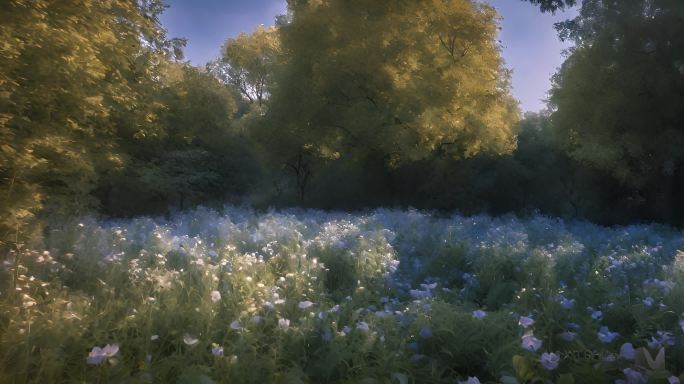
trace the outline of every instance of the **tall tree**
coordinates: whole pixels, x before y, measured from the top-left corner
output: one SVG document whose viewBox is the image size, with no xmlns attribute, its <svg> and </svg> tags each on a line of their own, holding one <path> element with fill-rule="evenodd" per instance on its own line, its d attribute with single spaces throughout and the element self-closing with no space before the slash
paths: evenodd
<svg viewBox="0 0 684 384">
<path fill-rule="evenodd" d="M 222 48 L 221 57 L 210 64 L 211 71 L 226 83 L 233 86 L 250 102 L 261 106 L 270 94 L 275 68 L 278 62 L 279 50 L 279 36 L 275 27 L 267 28 L 259 27 L 251 34 L 242 33 L 236 38 L 231 38 L 227 40 Z"/>
<path fill-rule="evenodd" d="M 555 78 L 550 101 L 555 111 L 552 116 L 553 125 L 563 141 L 565 147 L 574 158 L 609 172 L 627 187 L 635 189 L 635 199 L 643 199 L 656 218 L 669 220 L 676 211 L 676 198 L 679 188 L 684 187 L 684 153 L 681 149 L 684 144 L 684 73 L 684 6 L 680 0 L 638 0 L 623 2 L 585 0 L 578 17 L 558 25 L 561 37 L 575 41 L 575 46 Z"/>
<path fill-rule="evenodd" d="M 172 47 L 159 25 L 158 16 L 163 9 L 161 1 L 106 0 L 93 2 L 73 0 L 56 1 L 40 0 L 7 0 L 0 3 L 0 105 L 0 242 L 17 242 L 27 223 L 46 206 L 53 212 L 62 211 L 76 214 L 95 203 L 89 194 L 104 169 L 121 166 L 122 159 L 116 148 L 118 140 L 155 134 L 156 104 L 150 102 L 150 89 L 154 88 L 157 69 Z"/>
<path fill-rule="evenodd" d="M 404 162 L 423 158 L 436 149 L 457 157 L 468 157 L 480 152 L 505 153 L 514 149 L 514 126 L 518 118 L 517 104 L 509 94 L 509 72 L 504 68 L 496 38 L 498 17 L 492 7 L 468 0 L 431 0 L 423 2 L 355 0 L 326 0 L 322 1 L 289 1 L 290 22 L 280 27 L 283 53 L 286 58 L 277 80 L 270 108 L 265 120 L 266 137 L 275 139 L 271 148 L 294 173 L 299 183 L 308 179 L 311 172 L 311 159 L 321 158 L 333 161 L 357 156 L 370 157 L 391 167 Z"/>
</svg>

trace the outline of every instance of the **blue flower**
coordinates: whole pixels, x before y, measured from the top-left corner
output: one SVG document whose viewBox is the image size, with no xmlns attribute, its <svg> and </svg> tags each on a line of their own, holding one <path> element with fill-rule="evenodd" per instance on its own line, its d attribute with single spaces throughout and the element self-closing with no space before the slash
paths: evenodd
<svg viewBox="0 0 684 384">
<path fill-rule="evenodd" d="M 214 356 L 218 357 L 222 357 L 224 353 L 224 348 L 216 344 L 214 344 L 211 351 Z"/>
<path fill-rule="evenodd" d="M 548 370 L 555 370 L 558 366 L 560 361 L 560 357 L 557 354 L 553 353 L 546 353 L 546 352 L 542 354 L 540 358 L 540 362 L 545 369 Z"/>
<path fill-rule="evenodd" d="M 571 300 L 564 297 L 561 297 L 560 304 L 563 309 L 569 310 L 573 308 L 575 303 L 575 300 L 573 299 Z"/>
<path fill-rule="evenodd" d="M 522 343 L 521 341 L 522 348 L 523 348 L 531 352 L 535 352 L 536 351 L 541 347 L 542 343 L 542 341 L 538 339 L 531 334 L 527 334 L 522 337 Z"/>
<path fill-rule="evenodd" d="M 467 377 L 469 378 L 465 381 L 459 381 L 459 384 L 481 384 L 481 383 L 477 377 Z"/>
<path fill-rule="evenodd" d="M 579 324 L 573 322 L 570 322 L 565 324 L 565 326 L 569 329 L 575 330 L 579 330 L 581 328 Z"/>
<path fill-rule="evenodd" d="M 326 328 L 322 335 L 322 339 L 324 343 L 329 343 L 332 339 L 332 333 L 330 329 L 328 328 Z"/>
<path fill-rule="evenodd" d="M 487 316 L 487 313 L 484 311 L 480 310 L 476 310 L 472 312 L 472 316 L 475 318 L 480 319 L 482 319 Z"/>
<path fill-rule="evenodd" d="M 426 356 L 422 354 L 415 354 L 411 356 L 410 361 L 413 363 L 415 363 L 422 360 L 426 358 Z"/>
<path fill-rule="evenodd" d="M 646 298 L 642 300 L 642 302 L 645 306 L 650 307 L 653 305 L 654 301 L 655 300 L 651 297 L 646 297 Z"/>
<path fill-rule="evenodd" d="M 306 301 L 299 302 L 298 307 L 300 309 L 306 309 L 314 305 L 315 304 L 308 300 Z"/>
<path fill-rule="evenodd" d="M 621 346 L 620 351 L 620 356 L 625 359 L 630 360 L 634 360 L 636 356 L 636 352 L 631 343 L 625 343 Z"/>
<path fill-rule="evenodd" d="M 428 338 L 432 336 L 433 334 L 432 330 L 429 328 L 422 328 L 419 333 L 419 336 L 422 338 Z"/>
<path fill-rule="evenodd" d="M 520 325 L 525 328 L 528 328 L 534 325 L 535 322 L 533 318 L 531 317 L 524 316 L 520 316 L 519 321 L 519 325 Z"/>
<path fill-rule="evenodd" d="M 369 326 L 366 322 L 362 321 L 358 323 L 357 322 L 356 328 L 364 331 L 368 331 L 369 330 Z"/>
<path fill-rule="evenodd" d="M 627 379 L 627 383 L 630 384 L 645 384 L 648 382 L 643 374 L 635 370 L 630 368 L 627 368 L 623 370 L 623 372 Z"/>
<path fill-rule="evenodd" d="M 575 340 L 577 336 L 577 333 L 569 331 L 567 331 L 560 334 L 559 333 L 559 337 L 565 341 L 570 342 L 571 342 Z"/>
<path fill-rule="evenodd" d="M 116 344 L 107 344 L 105 347 L 101 348 L 97 346 L 93 347 L 88 356 L 86 360 L 87 364 L 95 365 L 99 365 L 105 361 L 109 358 L 115 356 L 119 350 L 119 346 Z"/>
<path fill-rule="evenodd" d="M 619 333 L 615 332 L 611 332 L 606 326 L 602 326 L 598 332 L 598 338 L 604 343 L 609 343 L 616 339 L 616 338 L 620 336 Z"/>
</svg>

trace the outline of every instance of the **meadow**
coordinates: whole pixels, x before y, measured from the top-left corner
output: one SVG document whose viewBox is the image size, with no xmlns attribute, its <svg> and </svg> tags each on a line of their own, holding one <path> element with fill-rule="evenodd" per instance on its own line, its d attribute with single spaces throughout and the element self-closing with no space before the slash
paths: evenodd
<svg viewBox="0 0 684 384">
<path fill-rule="evenodd" d="M 435 383 L 678 383 L 684 368 L 684 232 L 658 224 L 609 227 L 545 217 L 437 215 L 419 211 L 379 210 L 360 213 L 333 213 L 309 210 L 258 211 L 228 206 L 221 212 L 200 208 L 171 217 L 107 221 L 83 219 L 50 231 L 43 243 L 10 253 L 0 268 L 0 382 L 5 383 Z"/>
</svg>

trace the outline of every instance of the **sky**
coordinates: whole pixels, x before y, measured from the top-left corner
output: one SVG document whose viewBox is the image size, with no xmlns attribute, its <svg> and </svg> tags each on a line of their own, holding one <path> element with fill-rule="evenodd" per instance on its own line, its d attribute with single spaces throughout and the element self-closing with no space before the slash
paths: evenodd
<svg viewBox="0 0 684 384">
<path fill-rule="evenodd" d="M 528 3 L 517 0 L 488 0 L 497 10 L 503 18 L 500 38 L 503 44 L 503 54 L 507 67 L 513 70 L 513 94 L 521 103 L 522 111 L 538 111 L 544 108 L 544 100 L 551 85 L 550 78 L 563 61 L 562 51 L 570 46 L 559 42 L 552 23 L 575 16 L 576 10 L 558 12 L 554 15 L 542 14 L 539 9 Z M 161 17 L 162 23 L 169 33 L 169 37 L 183 37 L 189 39 L 184 55 L 192 64 L 202 66 L 208 61 L 218 56 L 220 48 L 227 38 L 234 37 L 243 32 L 251 32 L 259 25 L 273 25 L 276 15 L 285 13 L 286 0 L 166 0 L 169 7 Z"/>
</svg>

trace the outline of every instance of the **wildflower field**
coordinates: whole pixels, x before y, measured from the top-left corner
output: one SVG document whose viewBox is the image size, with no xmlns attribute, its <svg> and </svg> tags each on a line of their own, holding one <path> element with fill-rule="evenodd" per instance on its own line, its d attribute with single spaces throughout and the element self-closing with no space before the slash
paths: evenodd
<svg viewBox="0 0 684 384">
<path fill-rule="evenodd" d="M 416 211 L 379 210 L 355 214 L 299 210 L 262 212 L 229 207 L 220 212 L 200 208 L 165 220 L 147 218 L 102 222 L 83 220 L 50 232 L 41 246 L 8 254 L 0 268 L 0 383 L 471 383 L 679 383 L 684 370 L 684 233 L 666 226 L 644 225 L 608 228 L 544 217 L 439 216 Z"/>
</svg>

